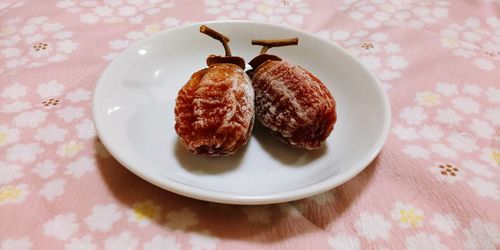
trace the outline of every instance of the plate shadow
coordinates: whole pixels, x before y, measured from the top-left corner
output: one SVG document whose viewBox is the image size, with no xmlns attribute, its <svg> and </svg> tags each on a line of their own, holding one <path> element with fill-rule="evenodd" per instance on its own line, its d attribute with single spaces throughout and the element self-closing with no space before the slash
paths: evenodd
<svg viewBox="0 0 500 250">
<path fill-rule="evenodd" d="M 268 153 L 275 159 L 287 166 L 292 167 L 304 167 L 316 160 L 328 152 L 328 145 L 325 143 L 321 148 L 314 150 L 307 150 L 303 149 L 293 148 L 286 144 L 280 141 L 272 135 L 267 130 L 260 122 L 256 121 L 254 127 L 253 132 L 253 136 L 263 149 Z"/>
</svg>

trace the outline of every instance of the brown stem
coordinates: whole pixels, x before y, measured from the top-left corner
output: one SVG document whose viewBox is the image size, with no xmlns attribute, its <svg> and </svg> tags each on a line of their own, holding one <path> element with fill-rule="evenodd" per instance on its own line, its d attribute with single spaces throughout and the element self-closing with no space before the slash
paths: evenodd
<svg viewBox="0 0 500 250">
<path fill-rule="evenodd" d="M 267 50 L 273 47 L 287 46 L 292 45 L 297 45 L 298 43 L 298 38 L 296 37 L 297 38 L 282 39 L 262 40 L 252 40 L 252 45 L 260 45 L 264 47 L 261 50 L 260 54 L 264 54 L 268 51 Z"/>
<path fill-rule="evenodd" d="M 230 40 L 230 39 L 214 30 L 204 25 L 201 25 L 200 28 L 200 32 L 209 36 L 215 39 L 220 41 L 223 44 L 225 52 L 225 56 L 230 56 L 232 55 L 228 43 Z"/>
</svg>

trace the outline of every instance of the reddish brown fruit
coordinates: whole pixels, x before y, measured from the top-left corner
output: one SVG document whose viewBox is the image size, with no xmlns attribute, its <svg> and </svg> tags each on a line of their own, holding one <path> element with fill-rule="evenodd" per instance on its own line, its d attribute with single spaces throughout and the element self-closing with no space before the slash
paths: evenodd
<svg viewBox="0 0 500 250">
<path fill-rule="evenodd" d="M 336 119 L 336 104 L 334 99 L 324 84 L 317 78 L 309 72 L 301 67 L 292 65 L 278 58 L 274 60 L 272 59 L 261 62 L 263 60 L 254 60 L 256 67 L 252 73 L 252 83 L 255 93 L 255 104 L 256 116 L 261 123 L 270 130 L 272 134 L 282 141 L 294 147 L 308 149 L 315 149 L 321 147 L 327 138 L 333 130 Z M 266 54 L 260 54 L 261 58 Z"/>
<path fill-rule="evenodd" d="M 228 155 L 234 153 L 248 141 L 253 126 L 254 116 L 254 94 L 250 80 L 240 65 L 243 60 L 236 59 L 226 50 L 226 58 L 220 57 L 233 63 L 225 63 L 211 62 L 208 68 L 203 69 L 193 74 L 190 79 L 179 92 L 176 100 L 175 113 L 175 129 L 180 138 L 183 145 L 192 152 L 201 155 L 215 156 Z M 205 26 L 204 33 L 209 31 L 211 37 L 221 37 L 227 44 L 229 40 Z"/>
</svg>

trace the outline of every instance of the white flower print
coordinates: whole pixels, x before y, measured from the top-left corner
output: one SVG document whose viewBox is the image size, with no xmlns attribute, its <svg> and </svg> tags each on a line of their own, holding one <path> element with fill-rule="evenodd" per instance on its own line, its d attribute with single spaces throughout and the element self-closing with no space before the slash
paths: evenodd
<svg viewBox="0 0 500 250">
<path fill-rule="evenodd" d="M 41 98 L 55 97 L 60 96 L 63 92 L 65 88 L 63 84 L 61 84 L 55 80 L 52 80 L 45 83 L 38 84 L 37 91 L 36 91 Z"/>
<path fill-rule="evenodd" d="M 43 196 L 49 201 L 51 201 L 60 196 L 64 193 L 64 188 L 66 181 L 67 180 L 61 179 L 56 179 L 46 183 L 42 189 L 40 189 L 38 193 Z"/>
<path fill-rule="evenodd" d="M 77 125 L 76 126 L 75 128 L 77 132 L 78 137 L 83 140 L 87 140 L 90 139 L 95 138 L 96 134 L 96 131 L 94 125 L 92 121 L 88 119 L 84 119 L 82 122 Z"/>
<path fill-rule="evenodd" d="M 46 160 L 44 161 L 36 164 L 32 171 L 33 172 L 42 178 L 47 178 L 53 175 L 54 174 L 57 167 L 52 160 Z"/>
<path fill-rule="evenodd" d="M 55 216 L 43 225 L 44 231 L 44 235 L 51 236 L 59 240 L 67 240 L 78 230 L 79 226 L 75 221 L 76 219 L 76 215 L 72 213 L 67 214 L 60 214 Z"/>
<path fill-rule="evenodd" d="M 144 227 L 148 225 L 153 221 L 159 220 L 160 216 L 161 207 L 150 200 L 145 200 L 147 201 L 134 203 L 131 210 L 127 212 L 128 216 L 128 221 L 137 223 L 140 227 Z"/>
<path fill-rule="evenodd" d="M 424 113 L 422 107 L 406 107 L 401 111 L 400 116 L 401 118 L 411 125 L 419 124 L 426 120 L 428 117 L 428 115 Z"/>
<path fill-rule="evenodd" d="M 244 212 L 247 216 L 248 221 L 253 222 L 264 223 L 268 223 L 271 221 L 271 217 L 272 213 L 269 208 L 268 206 L 253 206 L 251 207 L 246 207 L 242 208 L 243 214 Z"/>
<path fill-rule="evenodd" d="M 304 19 L 311 11 L 307 3 L 301 0 L 289 0 L 285 1 L 275 0 L 262 0 L 242 1 L 240 2 L 232 0 L 218 0 L 220 1 L 205 0 L 206 12 L 207 14 L 216 15 L 218 20 L 239 19 L 249 19 L 255 21 L 282 24 L 280 25 L 295 26 L 303 24 Z"/>
<path fill-rule="evenodd" d="M 74 177 L 79 178 L 91 171 L 95 170 L 96 166 L 95 160 L 89 157 L 85 156 L 84 156 L 82 157 L 81 157 L 77 160 L 67 165 L 64 174 L 67 175 L 71 175 Z"/>
<path fill-rule="evenodd" d="M 444 181 L 449 183 L 453 183 L 464 179 L 464 171 L 455 166 L 448 164 L 435 164 L 429 168 L 430 171 L 435 174 L 439 181 Z"/>
<path fill-rule="evenodd" d="M 25 127 L 29 127 L 33 128 L 37 127 L 46 120 L 48 114 L 46 112 L 39 110 L 36 110 L 32 111 L 26 111 L 14 117 L 13 120 L 17 127 L 23 128 Z"/>
<path fill-rule="evenodd" d="M 199 221 L 196 214 L 189 208 L 187 207 L 177 212 L 171 212 L 167 214 L 166 219 L 167 219 L 166 226 L 171 229 L 182 230 L 184 230 L 189 227 L 198 224 Z"/>
<path fill-rule="evenodd" d="M 3 240 L 1 245 L 1 249 L 4 250 L 28 250 L 32 249 L 32 247 L 33 243 L 26 237 L 21 237 L 23 238 L 15 239 L 10 239 L 8 238 Z"/>
<path fill-rule="evenodd" d="M 67 93 L 65 98 L 73 103 L 76 103 L 82 101 L 90 100 L 91 96 L 91 92 L 81 88 L 78 89 L 72 92 Z"/>
<path fill-rule="evenodd" d="M 450 159 L 454 159 L 458 156 L 457 152 L 453 149 L 443 144 L 431 144 L 431 148 L 430 146 L 431 151 L 441 156 L 442 157 Z"/>
<path fill-rule="evenodd" d="M 137 248 L 138 242 L 137 238 L 133 237 L 132 233 L 128 231 L 124 231 L 120 234 L 106 239 L 105 244 L 105 249 L 108 250 L 133 250 Z"/>
<path fill-rule="evenodd" d="M 108 61 L 113 59 L 117 56 L 120 51 L 128 47 L 132 42 L 157 33 L 164 29 L 170 28 L 182 24 L 186 24 L 191 22 L 188 21 L 181 23 L 181 20 L 170 17 L 166 17 L 162 22 L 158 23 L 152 23 L 144 26 L 142 30 L 137 30 L 128 32 L 123 38 L 114 40 L 108 43 L 109 47 L 113 52 L 112 52 L 104 56 L 103 55 L 103 59 Z"/>
<path fill-rule="evenodd" d="M 369 32 L 365 30 L 361 30 L 353 33 L 349 31 L 339 30 L 332 32 L 325 30 L 315 33 L 320 37 L 334 41 L 347 49 L 355 56 L 359 58 L 363 64 L 377 73 L 378 77 L 386 88 L 390 87 L 390 81 L 400 77 L 403 70 L 407 68 L 409 62 L 402 55 L 399 45 L 392 43 L 389 39 L 387 34 L 379 32 Z"/>
<path fill-rule="evenodd" d="M 343 234 L 335 234 L 333 237 L 328 239 L 328 242 L 333 249 L 344 250 L 357 250 L 361 249 L 361 246 L 359 240 L 356 236 L 351 236 Z"/>
<path fill-rule="evenodd" d="M 19 84 L 19 83 L 15 83 L 13 84 L 8 86 L 4 88 L 0 95 L 0 96 L 14 100 L 21 97 L 25 96 L 27 92 L 27 90 L 26 86 L 22 85 Z"/>
<path fill-rule="evenodd" d="M 78 45 L 75 42 L 71 41 L 72 33 L 66 31 L 61 23 L 54 22 L 50 22 L 49 18 L 43 17 L 36 17 L 25 20 L 19 18 L 8 20 L 3 29 L 3 35 L 0 39 L 0 58 L 5 60 L 0 60 L 0 62 L 4 62 L 3 68 L 30 67 L 28 68 L 43 66 L 52 62 L 66 60 L 74 50 L 69 50 L 60 44 L 72 44 L 74 48 Z M 66 36 L 60 37 L 61 33 L 66 34 Z M 54 58 L 61 58 L 55 61 Z"/>
<path fill-rule="evenodd" d="M 7 184 L 17 179 L 22 177 L 24 174 L 20 166 L 12 164 L 6 163 L 0 161 L 0 185 L 3 184 Z"/>
<path fill-rule="evenodd" d="M 319 206 L 327 204 L 330 202 L 334 201 L 335 197 L 333 191 L 327 191 L 311 197 L 307 199 L 310 199 L 315 202 Z"/>
<path fill-rule="evenodd" d="M 500 232 L 497 227 L 494 223 L 485 222 L 479 219 L 475 219 L 470 222 L 470 226 L 464 230 L 465 239 L 466 237 L 465 245 L 467 249 L 472 249 L 493 250 L 498 249 L 497 246 L 500 245 Z"/>
<path fill-rule="evenodd" d="M 488 87 L 487 92 L 486 90 L 486 95 L 489 101 L 493 103 L 500 103 L 500 88 Z"/>
<path fill-rule="evenodd" d="M 395 205 L 394 209 L 391 211 L 391 215 L 394 220 L 396 220 L 401 228 L 418 227 L 422 226 L 423 214 L 421 210 L 416 208 L 412 205 L 399 202 L 398 201 Z"/>
<path fill-rule="evenodd" d="M 29 191 L 26 184 L 20 184 L 16 185 L 10 185 L 0 186 L 0 205 L 9 204 L 15 204 L 20 203 L 25 201 L 27 196 L 29 193 Z"/>
<path fill-rule="evenodd" d="M 484 197 L 488 197 L 496 200 L 500 199 L 500 191 L 497 186 L 498 185 L 494 182 L 490 182 L 478 177 L 476 177 L 471 180 L 470 180 L 466 183 L 472 188 L 473 188 L 478 195 Z"/>
<path fill-rule="evenodd" d="M 483 58 L 478 58 L 473 60 L 473 64 L 477 66 L 480 70 L 481 69 L 489 71 L 495 69 L 495 65 L 494 64 L 491 60 Z"/>
<path fill-rule="evenodd" d="M 21 101 L 15 101 L 11 103 L 3 105 L 3 106 L 0 112 L 7 113 L 17 113 L 22 112 L 30 108 L 31 108 L 31 104 L 27 102 Z"/>
<path fill-rule="evenodd" d="M 479 196 L 495 199 L 499 197 L 497 184 L 489 178 L 494 177 L 494 172 L 492 168 L 500 166 L 500 151 L 486 147 L 495 143 L 495 124 L 491 119 L 500 119 L 500 108 L 495 114 L 495 105 L 486 94 L 494 87 L 485 85 L 484 83 L 459 85 L 452 83 L 437 83 L 434 90 L 419 92 L 439 93 L 440 102 L 432 106 L 421 105 L 422 112 L 428 116 L 427 122 L 420 124 L 409 124 L 405 117 L 400 116 L 400 121 L 394 125 L 395 128 L 402 127 L 407 131 L 417 130 L 420 138 L 410 141 L 400 136 L 396 137 L 403 143 L 401 150 L 412 157 L 419 159 L 429 159 L 433 158 L 439 162 L 447 162 L 461 158 L 466 159 L 457 164 L 437 163 L 427 168 L 439 181 L 449 184 L 454 184 L 462 182 Z M 418 92 L 413 99 L 415 103 L 419 103 Z M 465 176 L 469 177 L 464 181 Z"/>
<path fill-rule="evenodd" d="M 86 235 L 81 238 L 72 238 L 70 242 L 65 245 L 65 250 L 97 250 L 98 248 L 96 244 L 95 243 L 94 244 L 90 235 Z"/>
<path fill-rule="evenodd" d="M 387 61 L 387 65 L 392 69 L 395 70 L 399 70 L 407 68 L 408 64 L 407 60 L 404 57 L 400 56 L 390 56 Z"/>
<path fill-rule="evenodd" d="M 463 167 L 471 172 L 472 172 L 479 176 L 488 178 L 493 176 L 495 175 L 494 172 L 490 171 L 488 167 L 475 161 L 469 160 L 465 161 L 462 164 Z"/>
<path fill-rule="evenodd" d="M 396 134 L 396 135 L 399 139 L 404 140 L 410 141 L 415 140 L 419 138 L 419 136 L 417 132 L 414 128 L 408 127 L 404 127 L 400 125 L 397 125 L 396 127 L 392 129 L 392 132 Z"/>
<path fill-rule="evenodd" d="M 72 140 L 67 143 L 65 143 L 59 146 L 57 153 L 58 155 L 62 156 L 66 156 L 71 157 L 83 149 L 83 144 L 79 141 Z"/>
<path fill-rule="evenodd" d="M 190 235 L 190 239 L 189 241 L 191 245 L 193 250 L 212 250 L 217 248 L 218 241 L 219 241 L 216 237 L 211 235 L 209 231 L 204 231 L 200 232 L 192 233 Z"/>
<path fill-rule="evenodd" d="M 448 236 L 452 236 L 456 230 L 460 227 L 460 225 L 457 219 L 453 215 L 449 214 L 442 214 L 436 213 L 432 219 L 430 220 L 430 224 L 440 231 L 448 235 Z"/>
<path fill-rule="evenodd" d="M 436 121 L 437 121 L 444 124 L 457 125 L 461 122 L 464 118 L 460 115 L 453 109 L 448 108 L 444 108 L 442 109 L 438 109 L 437 112 Z"/>
<path fill-rule="evenodd" d="M 36 134 L 34 135 L 34 139 L 40 141 L 41 141 L 47 144 L 53 144 L 57 142 L 62 142 L 64 139 L 68 131 L 65 129 L 61 128 L 54 124 L 51 124 L 44 127 L 38 128 Z"/>
<path fill-rule="evenodd" d="M 388 1 L 383 3 L 375 1 L 348 0 L 344 0 L 344 3 L 340 6 L 340 10 L 344 11 L 349 17 L 362 22 L 365 28 L 376 28 L 381 25 L 400 26 L 407 26 L 415 28 L 420 28 L 427 24 L 435 23 L 448 16 L 448 11 L 447 7 L 450 3 L 446 0 L 436 1 Z"/>
<path fill-rule="evenodd" d="M 118 23 L 127 22 L 131 24 L 141 23 L 146 15 L 154 15 L 164 10 L 172 8 L 175 6 L 175 2 L 170 0 L 154 0 L 136 1 L 132 0 L 124 1 L 115 1 L 111 0 L 96 2 L 69 0 L 61 1 L 56 6 L 63 9 L 67 12 L 73 14 L 79 14 L 80 20 L 83 23 L 91 24 L 102 23 Z"/>
<path fill-rule="evenodd" d="M 441 31 L 441 43 L 443 46 L 452 50 L 454 55 L 468 59 L 471 62 L 480 69 L 488 71 L 494 70 L 496 68 L 495 63 L 499 61 L 498 53 L 500 49 L 498 42 L 500 38 L 500 25 L 496 24 L 495 23 L 492 18 L 486 18 L 482 20 L 475 18 L 468 18 L 463 25 L 455 24 L 451 24 L 445 29 Z"/>
<path fill-rule="evenodd" d="M 9 128 L 8 126 L 4 125 L 0 125 L 0 147 L 1 147 L 17 142 L 19 139 L 19 130 L 15 128 Z"/>
<path fill-rule="evenodd" d="M 465 86 L 464 84 L 463 91 L 465 93 L 474 96 L 479 96 L 482 92 L 482 88 L 477 84 L 466 84 Z"/>
<path fill-rule="evenodd" d="M 280 209 L 281 212 L 286 215 L 291 217 L 296 218 L 301 216 L 301 213 L 298 208 L 294 205 L 287 203 L 283 203 L 278 205 Z"/>
<path fill-rule="evenodd" d="M 480 110 L 480 104 L 469 97 L 459 97 L 452 99 L 452 103 L 455 108 L 456 109 L 466 114 L 474 114 L 479 112 Z"/>
<path fill-rule="evenodd" d="M 119 50 L 127 48 L 129 45 L 129 41 L 127 40 L 114 40 L 110 42 L 109 41 L 109 45 L 111 49 Z"/>
<path fill-rule="evenodd" d="M 375 240 L 379 238 L 386 240 L 389 238 L 390 231 L 392 227 L 392 224 L 384 218 L 385 217 L 378 213 L 370 213 L 362 212 L 360 217 L 355 223 L 356 228 L 358 232 L 365 237 L 370 240 Z"/>
<path fill-rule="evenodd" d="M 418 159 L 428 159 L 430 154 L 430 152 L 426 149 L 420 146 L 416 145 L 408 145 L 404 147 L 403 152 L 410 156 L 410 157 Z"/>
<path fill-rule="evenodd" d="M 441 242 L 438 236 L 436 235 L 429 234 L 425 233 L 419 233 L 415 235 L 407 237 L 405 243 L 408 250 L 447 250 L 448 248 L 443 244 Z"/>
<path fill-rule="evenodd" d="M 472 122 L 469 126 L 469 128 L 475 135 L 476 136 L 480 138 L 487 139 L 493 138 L 493 136 L 495 133 L 495 131 L 488 122 L 474 118 L 473 118 Z"/>
<path fill-rule="evenodd" d="M 175 237 L 171 236 L 165 237 L 157 235 L 158 236 L 154 236 L 152 240 L 144 244 L 144 250 L 162 250 L 166 249 L 173 250 L 181 250 L 181 245 L 176 241 Z"/>
<path fill-rule="evenodd" d="M 112 228 L 113 224 L 117 222 L 123 215 L 123 213 L 117 210 L 117 206 L 113 204 L 105 205 L 100 205 L 98 204 L 93 207 L 90 215 L 85 218 L 85 222 L 89 229 L 93 231 L 98 231 L 107 232 Z"/>
<path fill-rule="evenodd" d="M 12 9 L 17 8 L 24 5 L 27 2 L 24 0 L 20 0 L 11 2 L 10 1 L 4 2 L 0 2 L 0 10 L 2 11 L 6 11 L 8 9 Z M 22 248 L 23 250 L 25 249 L 23 248 Z"/>
<path fill-rule="evenodd" d="M 7 153 L 6 158 L 9 161 L 34 162 L 38 154 L 44 152 L 44 148 L 42 147 L 37 143 L 30 143 L 28 144 L 17 144 L 7 149 Z"/>
<path fill-rule="evenodd" d="M 430 140 L 436 141 L 442 138 L 444 135 L 443 131 L 437 126 L 433 125 L 423 125 L 420 130 L 419 133 L 423 138 Z"/>
<path fill-rule="evenodd" d="M 457 149 L 467 153 L 470 153 L 475 151 L 479 149 L 474 138 L 465 134 L 461 133 L 452 133 L 447 137 L 447 141 L 451 144 L 450 145 Z"/>
<path fill-rule="evenodd" d="M 436 92 L 448 97 L 458 94 L 458 91 L 456 85 L 448 83 L 438 83 L 436 88 Z"/>
<path fill-rule="evenodd" d="M 78 107 L 68 106 L 66 107 L 57 111 L 56 112 L 57 116 L 66 122 L 70 122 L 76 119 L 83 117 L 84 113 L 84 109 L 82 107 Z"/>
<path fill-rule="evenodd" d="M 499 125 L 500 125 L 500 108 L 489 108 L 491 109 L 487 109 L 485 114 L 485 118 L 489 120 L 492 124 Z"/>
</svg>

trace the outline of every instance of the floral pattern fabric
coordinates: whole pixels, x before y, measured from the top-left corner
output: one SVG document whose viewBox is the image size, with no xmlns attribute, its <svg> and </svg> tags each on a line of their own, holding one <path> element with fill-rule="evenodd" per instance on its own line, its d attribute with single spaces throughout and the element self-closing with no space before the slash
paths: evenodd
<svg viewBox="0 0 500 250">
<path fill-rule="evenodd" d="M 332 1 L 298 0 L 207 0 L 185 1 L 163 0 L 77 0 L 23 1 L 0 0 L 0 249 L 305 249 L 500 249 L 500 43 L 500 2 L 496 0 L 409 0 L 346 0 Z M 252 20 L 288 26 L 306 31 L 344 47 L 375 73 L 382 83 L 390 99 L 393 119 L 390 135 L 380 155 L 360 174 L 340 187 L 316 196 L 288 203 L 260 206 L 239 206 L 218 204 L 186 198 L 155 187 L 129 172 L 110 156 L 96 136 L 91 110 L 91 100 L 96 81 L 109 62 L 135 41 L 166 29 L 194 22 L 228 19 Z"/>
</svg>

